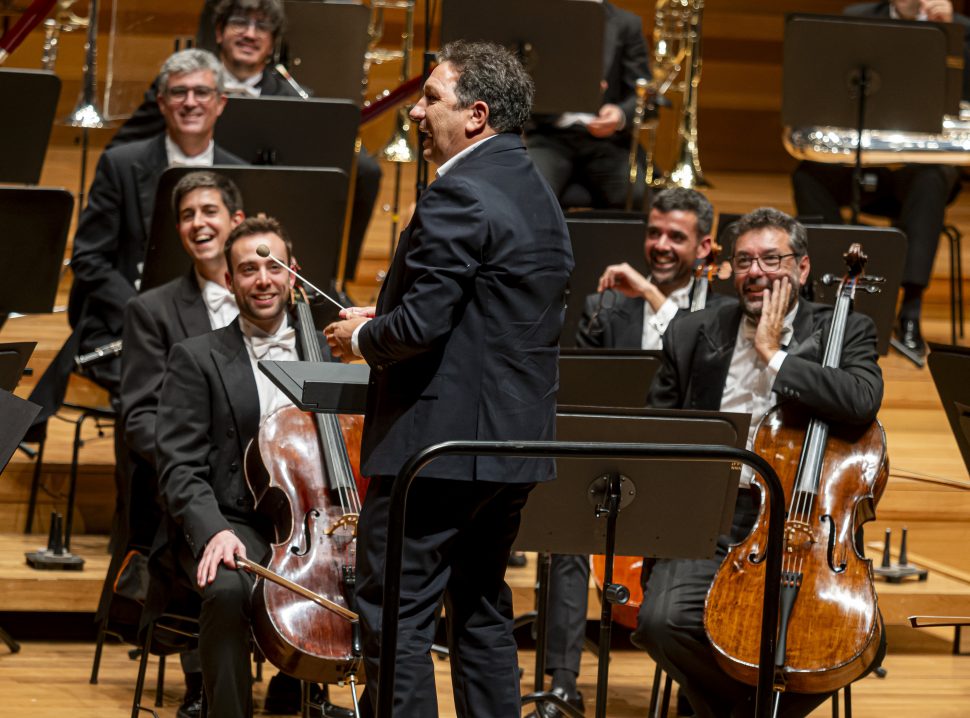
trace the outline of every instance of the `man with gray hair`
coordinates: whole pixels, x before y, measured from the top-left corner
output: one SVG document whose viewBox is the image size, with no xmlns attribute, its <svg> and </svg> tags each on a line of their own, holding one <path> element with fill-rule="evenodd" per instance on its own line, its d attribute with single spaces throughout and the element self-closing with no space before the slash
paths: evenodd
<svg viewBox="0 0 970 718">
<path fill-rule="evenodd" d="M 377 695 L 380 622 L 384 595 L 383 572 L 387 543 L 387 519 L 393 479 L 408 458 L 424 446 L 447 440 L 541 440 L 553 438 L 558 367 L 558 342 L 563 318 L 565 285 L 574 263 L 567 231 L 557 200 L 529 158 L 519 132 L 529 116 L 533 93 L 532 82 L 513 53 L 494 44 L 455 42 L 444 47 L 411 116 L 424 136 L 423 155 L 438 166 L 437 178 L 421 196 L 390 267 L 376 307 L 342 311 L 343 319 L 325 329 L 333 354 L 346 360 L 360 356 L 372 367 L 362 445 L 362 473 L 373 477 L 360 518 L 357 551 L 357 609 L 360 614 L 369 699 Z M 428 718 L 438 715 L 431 657 L 436 608 L 445 599 L 456 710 L 459 716 L 519 716 L 520 708 L 516 646 L 512 634 L 511 591 L 503 580 L 509 554 L 518 529 L 521 510 L 534 483 L 554 478 L 553 461 L 502 457 L 449 457 L 433 462 L 410 489 L 401 586 L 401 620 L 395 670 L 394 715 Z"/>
<path fill-rule="evenodd" d="M 823 421 L 846 425 L 867 425 L 875 419 L 883 395 L 883 381 L 877 359 L 875 325 L 869 317 L 855 312 L 848 315 L 839 368 L 822 368 L 822 358 L 833 317 L 833 308 L 799 299 L 799 290 L 808 278 L 810 268 L 805 227 L 789 216 L 773 208 L 760 208 L 742 217 L 732 230 L 737 238 L 731 263 L 739 299 L 699 312 L 679 315 L 665 331 L 663 351 L 664 362 L 651 387 L 648 403 L 654 408 L 715 410 L 751 414 L 750 448 L 762 416 L 777 402 L 790 402 Z M 658 560 L 650 573 L 638 618 L 638 627 L 632 637 L 681 686 L 697 716 L 705 718 L 751 715 L 755 689 L 730 677 L 719 667 L 704 628 L 704 606 L 708 588 L 729 546 L 747 535 L 759 512 L 758 492 L 751 484 L 751 470 L 743 470 L 731 534 L 719 538 L 714 559 L 690 560 Z M 826 694 L 801 694 L 784 692 L 779 715 L 789 718 L 806 715 L 827 698 Z"/>
</svg>

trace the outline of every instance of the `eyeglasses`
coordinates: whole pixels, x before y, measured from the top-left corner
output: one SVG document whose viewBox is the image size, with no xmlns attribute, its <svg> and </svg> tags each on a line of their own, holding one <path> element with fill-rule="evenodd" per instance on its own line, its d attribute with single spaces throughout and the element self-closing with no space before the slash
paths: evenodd
<svg viewBox="0 0 970 718">
<path fill-rule="evenodd" d="M 179 86 L 174 86 L 167 89 L 165 94 L 172 103 L 181 103 L 186 101 L 191 92 L 197 102 L 204 104 L 213 100 L 217 93 L 216 88 L 208 86 L 200 85 L 195 87 Z"/>
<path fill-rule="evenodd" d="M 763 271 L 769 272 L 778 270 L 781 266 L 783 260 L 789 257 L 797 256 L 795 252 L 786 254 L 774 254 L 764 255 L 760 257 L 745 255 L 747 254 L 736 255 L 731 258 L 731 265 L 735 274 L 740 274 L 748 272 L 755 261 Z"/>
<path fill-rule="evenodd" d="M 242 31 L 252 27 L 258 32 L 267 33 L 271 33 L 273 29 L 272 22 L 264 18 L 257 19 L 257 18 L 245 15 L 235 15 L 228 18 L 226 22 L 226 27 L 236 31 Z"/>
</svg>

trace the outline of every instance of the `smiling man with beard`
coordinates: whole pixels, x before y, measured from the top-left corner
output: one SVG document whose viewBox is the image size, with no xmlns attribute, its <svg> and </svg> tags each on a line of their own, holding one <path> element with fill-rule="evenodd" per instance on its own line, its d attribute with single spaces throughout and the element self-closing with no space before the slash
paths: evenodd
<svg viewBox="0 0 970 718">
<path fill-rule="evenodd" d="M 822 368 L 821 363 L 833 316 L 833 308 L 799 299 L 798 292 L 810 273 L 805 227 L 777 209 L 761 208 L 743 217 L 735 226 L 734 282 L 740 301 L 677 317 L 664 333 L 664 362 L 651 387 L 649 404 L 658 408 L 716 410 L 747 413 L 753 416 L 748 441 L 749 449 L 761 418 L 777 402 L 794 402 L 819 419 L 833 423 L 866 425 L 876 418 L 884 386 L 877 361 L 875 325 L 867 315 L 849 314 L 839 368 Z M 657 663 L 681 685 L 698 717 L 750 716 L 754 703 L 754 688 L 734 680 L 719 668 L 702 626 L 706 593 L 729 545 L 747 535 L 759 509 L 747 468 L 742 475 L 731 535 L 720 538 L 713 560 L 658 560 L 647 583 L 633 641 L 647 650 Z M 782 699 L 780 715 L 789 718 L 806 715 L 829 696 L 786 692 Z M 873 665 L 878 665 L 884 651 L 883 645 Z"/>
<path fill-rule="evenodd" d="M 729 301 L 724 295 L 706 292 L 693 278 L 694 263 L 710 256 L 714 210 L 708 199 L 694 189 L 671 188 L 657 194 L 652 202 L 644 245 L 644 254 L 650 273 L 645 277 L 627 262 L 608 266 L 600 278 L 597 293 L 587 296 L 576 339 L 580 347 L 616 349 L 660 349 L 667 326 L 679 312 L 695 310 Z M 551 567 L 546 670 L 552 678 L 552 690 L 578 710 L 583 708 L 583 697 L 576 687 L 586 627 L 589 575 L 589 556 L 553 554 Z M 563 714 L 551 704 L 541 704 L 534 715 L 549 718 Z"/>
</svg>

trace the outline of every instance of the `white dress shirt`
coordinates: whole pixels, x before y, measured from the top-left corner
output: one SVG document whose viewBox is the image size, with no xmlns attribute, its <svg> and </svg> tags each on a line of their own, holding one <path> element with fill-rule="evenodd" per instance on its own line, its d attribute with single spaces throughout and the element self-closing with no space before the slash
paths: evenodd
<svg viewBox="0 0 970 718">
<path fill-rule="evenodd" d="M 220 284 L 206 279 L 197 272 L 195 274 L 206 308 L 211 328 L 215 330 L 229 325 L 238 315 L 238 308 L 233 293 Z"/>
<path fill-rule="evenodd" d="M 739 328 L 720 406 L 722 412 L 748 413 L 752 417 L 746 444 L 746 448 L 750 450 L 761 418 L 778 401 L 772 386 L 788 353 L 779 349 L 767 364 L 759 356 L 754 345 L 756 322 L 744 316 Z M 793 334 L 793 323 L 798 307 L 797 303 L 784 319 L 781 341 L 783 347 L 788 346 Z M 741 473 L 741 486 L 749 486 L 754 471 L 745 464 Z"/>
<path fill-rule="evenodd" d="M 210 140 L 209 144 L 203 152 L 191 157 L 187 156 L 168 134 L 165 135 L 165 147 L 169 166 L 210 167 L 214 164 L 214 140 Z"/>
<path fill-rule="evenodd" d="M 649 301 L 644 300 L 644 316 L 642 334 L 641 348 L 645 350 L 654 350 L 662 348 L 662 339 L 667 327 L 679 310 L 689 308 L 689 297 L 691 288 L 693 284 L 693 278 L 688 284 L 671 292 L 658 310 L 654 311 Z"/>
<path fill-rule="evenodd" d="M 224 89 L 227 94 L 239 96 L 257 98 L 261 96 L 261 87 L 262 73 L 258 73 L 244 80 L 240 80 L 228 72 L 226 73 Z"/>
<path fill-rule="evenodd" d="M 296 361 L 300 358 L 296 349 L 296 330 L 288 325 L 288 319 L 285 314 L 283 322 L 275 334 L 270 335 L 240 316 L 240 323 L 256 382 L 259 397 L 260 421 L 281 407 L 293 405 L 289 398 L 256 366 L 259 360 Z"/>
</svg>

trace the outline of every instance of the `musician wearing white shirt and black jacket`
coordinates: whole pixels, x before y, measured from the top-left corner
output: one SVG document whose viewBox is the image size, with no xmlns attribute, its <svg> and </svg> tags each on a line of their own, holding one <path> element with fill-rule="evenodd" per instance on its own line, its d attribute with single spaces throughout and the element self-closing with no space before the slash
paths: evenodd
<svg viewBox="0 0 970 718">
<path fill-rule="evenodd" d="M 576 336 L 577 345 L 581 347 L 620 349 L 660 349 L 667 326 L 679 312 L 699 309 L 729 301 L 722 295 L 713 293 L 693 277 L 695 265 L 710 256 L 714 210 L 705 196 L 693 189 L 672 188 L 655 195 L 649 215 L 643 253 L 651 276 L 645 277 L 627 263 L 608 266 L 601 276 L 597 293 L 588 296 Z M 546 667 L 552 678 L 552 689 L 577 708 L 581 707 L 582 699 L 576 687 L 586 623 L 589 574 L 588 556 L 553 554 L 550 578 L 549 625 Z M 538 707 L 537 714 L 544 717 L 558 716 L 561 712 L 547 703 Z"/>
<path fill-rule="evenodd" d="M 668 326 L 663 345 L 664 362 L 652 384 L 648 404 L 658 408 L 717 410 L 752 413 L 752 427 L 748 445 L 765 410 L 777 402 L 795 401 L 821 420 L 846 424 L 869 424 L 877 414 L 883 394 L 883 382 L 877 359 L 875 326 L 869 317 L 855 313 L 849 314 L 839 368 L 822 368 L 821 362 L 832 319 L 833 308 L 798 299 L 798 291 L 808 276 L 810 265 L 804 226 L 778 210 L 763 207 L 741 218 L 734 229 L 737 237 L 732 265 L 740 302 L 730 302 L 698 312 L 679 316 Z M 759 508 L 750 491 L 742 489 L 738 499 L 731 536 L 722 536 L 713 560 L 658 560 L 651 571 L 633 637 L 684 690 L 697 716 L 704 718 L 748 715 L 753 709 L 754 688 L 733 680 L 719 668 L 703 627 L 705 595 L 729 544 L 747 535 Z M 827 696 L 784 693 L 781 716 L 805 716 Z"/>
</svg>

